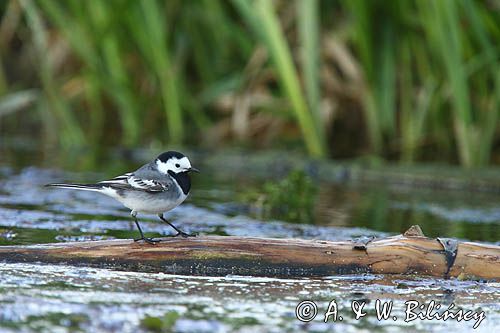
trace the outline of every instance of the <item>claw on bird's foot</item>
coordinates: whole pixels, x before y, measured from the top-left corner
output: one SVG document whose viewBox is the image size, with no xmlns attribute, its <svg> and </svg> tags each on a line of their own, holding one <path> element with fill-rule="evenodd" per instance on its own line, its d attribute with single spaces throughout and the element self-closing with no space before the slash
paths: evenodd
<svg viewBox="0 0 500 333">
<path fill-rule="evenodd" d="M 151 238 L 147 237 L 144 237 L 140 238 L 134 239 L 134 242 L 140 241 L 142 240 L 149 244 L 155 245 L 157 243 L 161 241 L 159 240 L 158 240 Z"/>
<path fill-rule="evenodd" d="M 164 237 L 172 237 L 172 238 L 180 236 L 184 238 L 193 237 L 195 237 L 199 234 L 195 233 L 191 234 L 184 232 L 181 231 L 174 235 L 169 235 Z"/>
<path fill-rule="evenodd" d="M 174 236 L 180 236 L 184 238 L 193 237 L 197 237 L 197 233 L 193 233 L 191 234 L 183 232 L 177 232 L 179 233 Z"/>
</svg>

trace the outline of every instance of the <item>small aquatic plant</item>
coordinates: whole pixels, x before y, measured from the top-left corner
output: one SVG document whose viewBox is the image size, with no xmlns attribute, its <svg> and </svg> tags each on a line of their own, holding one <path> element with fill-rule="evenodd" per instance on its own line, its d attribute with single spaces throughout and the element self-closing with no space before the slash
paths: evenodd
<svg viewBox="0 0 500 333">
<path fill-rule="evenodd" d="M 313 218 L 313 211 L 315 199 L 317 192 L 317 187 L 309 176 L 303 170 L 294 170 L 289 173 L 287 177 L 279 181 L 269 181 L 264 184 L 260 193 L 251 193 L 245 197 L 251 202 L 254 209 L 260 218 L 278 218 L 293 222 L 307 223 L 311 223 Z"/>
<path fill-rule="evenodd" d="M 163 317 L 145 316 L 141 321 L 141 326 L 148 331 L 155 332 L 166 332 L 171 330 L 175 324 L 175 323 L 180 316 L 177 312 L 173 311 L 172 312 L 168 312 L 163 315 Z"/>
</svg>

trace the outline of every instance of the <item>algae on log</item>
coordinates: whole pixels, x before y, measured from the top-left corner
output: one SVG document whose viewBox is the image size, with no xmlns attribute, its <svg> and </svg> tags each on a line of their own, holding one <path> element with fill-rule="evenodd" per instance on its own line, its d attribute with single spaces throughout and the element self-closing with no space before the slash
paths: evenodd
<svg viewBox="0 0 500 333">
<path fill-rule="evenodd" d="M 241 275 L 290 277 L 323 276 L 342 274 L 370 273 L 381 274 L 414 274 L 441 277 L 450 277 L 500 280 L 500 246 L 464 242 L 459 242 L 450 258 L 450 251 L 445 251 L 443 245 L 437 240 L 409 233 L 403 235 L 361 242 L 345 241 L 337 242 L 314 240 L 280 239 L 222 236 L 204 236 L 193 238 L 165 238 L 155 245 L 129 240 L 114 240 L 62 243 L 25 246 L 0 246 L 0 261 L 60 264 L 86 266 L 143 272 L 160 272 L 178 274 L 221 276 L 229 274 Z"/>
</svg>

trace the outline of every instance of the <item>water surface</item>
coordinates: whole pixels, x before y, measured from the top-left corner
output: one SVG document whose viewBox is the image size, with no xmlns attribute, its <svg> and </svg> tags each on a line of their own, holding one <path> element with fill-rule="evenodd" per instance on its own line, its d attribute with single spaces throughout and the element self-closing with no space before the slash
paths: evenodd
<svg viewBox="0 0 500 333">
<path fill-rule="evenodd" d="M 184 332 L 223 332 L 342 331 L 394 331 L 410 329 L 416 331 L 440 330 L 466 332 L 471 330 L 473 322 L 415 320 L 409 323 L 404 322 L 404 302 L 411 299 L 427 302 L 434 300 L 446 307 L 453 303 L 458 308 L 485 312 L 486 317 L 477 331 L 493 331 L 500 323 L 500 285 L 496 282 L 457 281 L 415 277 L 363 275 L 330 277 L 321 279 L 273 279 L 232 276 L 220 277 L 201 277 L 109 271 L 101 269 L 29 264 L 1 264 L 0 269 L 0 327 L 2 331 L 57 331 L 134 332 L 157 330 Z M 318 186 L 312 218 L 304 223 L 282 220 L 280 216 L 262 216 L 256 203 L 248 200 L 248 192 L 257 193 L 262 190 L 262 181 L 254 179 L 236 179 L 212 173 L 195 175 L 192 195 L 186 203 L 166 215 L 169 220 L 187 232 L 197 232 L 201 234 L 340 240 L 363 236 L 385 236 L 401 232 L 413 224 L 420 224 L 427 235 L 453 237 L 469 240 L 498 243 L 500 215 L 497 195 L 393 187 L 334 184 Z M 66 180 L 87 181 L 103 179 L 106 175 L 97 173 L 72 173 L 29 167 L 17 171 L 3 166 L 0 170 L 0 245 L 7 245 L 138 237 L 137 232 L 127 210 L 111 199 L 95 193 L 43 188 L 43 184 Z M 315 300 L 319 310 L 317 318 L 307 324 L 295 318 L 295 306 L 304 299 Z M 395 301 L 393 313 L 399 320 L 377 321 L 373 309 L 376 299 Z M 161 236 L 172 232 L 154 216 L 141 216 L 141 224 L 150 236 Z M 341 322 L 322 323 L 322 316 L 331 300 L 336 300 L 345 319 Z M 349 307 L 353 300 L 365 301 L 370 312 L 362 320 L 354 320 Z"/>
</svg>

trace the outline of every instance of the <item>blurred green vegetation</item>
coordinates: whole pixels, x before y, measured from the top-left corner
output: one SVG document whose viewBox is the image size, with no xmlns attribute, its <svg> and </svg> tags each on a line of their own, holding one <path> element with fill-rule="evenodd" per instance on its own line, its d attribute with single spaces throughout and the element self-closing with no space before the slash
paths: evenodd
<svg viewBox="0 0 500 333">
<path fill-rule="evenodd" d="M 206 0 L 181 1 L 91 0 L 8 0 L 0 2 L 0 122 L 1 138 L 26 133 L 41 140 L 45 145 L 63 148 L 115 145 L 134 147 L 152 144 L 187 144 L 210 147 L 226 144 L 243 144 L 252 147 L 304 147 L 311 156 L 342 158 L 373 155 L 406 163 L 435 160 L 453 162 L 470 167 L 500 162 L 499 104 L 500 96 L 500 3 L 495 1 L 451 0 L 418 0 L 396 1 L 374 0 L 300 1 L 236 0 L 228 1 Z"/>
<path fill-rule="evenodd" d="M 278 181 L 268 181 L 263 184 L 262 188 L 258 188 L 257 191 L 247 191 L 241 196 L 241 201 L 247 203 L 251 203 L 252 209 L 257 217 L 264 219 L 276 218 L 285 220 L 290 222 L 311 224 L 314 220 L 314 209 L 318 191 L 318 187 L 308 175 L 303 170 L 293 170 L 284 178 Z"/>
</svg>

